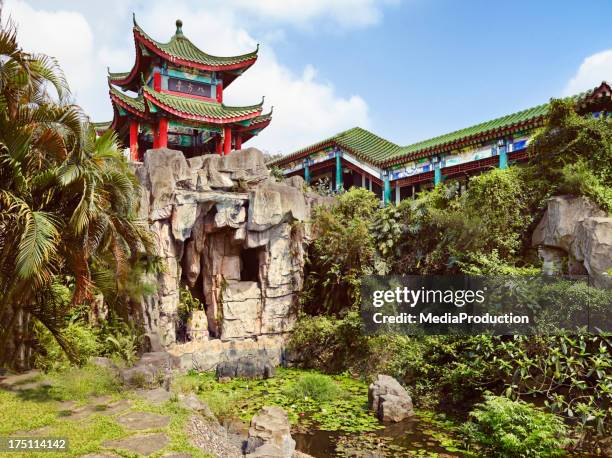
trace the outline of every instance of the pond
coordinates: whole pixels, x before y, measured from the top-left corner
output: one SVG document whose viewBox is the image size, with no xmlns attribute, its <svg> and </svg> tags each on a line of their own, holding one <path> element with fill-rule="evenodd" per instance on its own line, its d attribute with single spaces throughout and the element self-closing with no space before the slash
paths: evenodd
<svg viewBox="0 0 612 458">
<path fill-rule="evenodd" d="M 431 422 L 432 414 L 425 412 L 419 412 L 416 416 L 398 423 L 389 424 L 377 431 L 359 434 L 313 430 L 293 434 L 297 449 L 316 458 L 373 456 L 377 457 L 416 457 L 449 458 L 473 456 L 460 451 L 458 442 L 452 438 L 451 433 L 443 428 L 440 421 Z"/>
<path fill-rule="evenodd" d="M 376 457 L 468 457 L 461 450 L 461 443 L 452 436 L 456 425 L 447 415 L 425 411 L 417 411 L 415 417 L 398 423 L 386 425 L 380 423 L 372 412 L 367 409 L 368 385 L 366 381 L 353 378 L 347 374 L 330 376 L 311 371 L 280 368 L 275 377 L 264 380 L 233 379 L 220 384 L 211 373 L 190 374 L 181 383 L 204 399 L 219 418 L 238 417 L 247 424 L 255 413 L 265 405 L 277 405 L 287 410 L 292 426 L 292 434 L 296 441 L 298 450 L 318 458 L 350 456 L 361 456 L 368 451 L 377 452 Z"/>
</svg>

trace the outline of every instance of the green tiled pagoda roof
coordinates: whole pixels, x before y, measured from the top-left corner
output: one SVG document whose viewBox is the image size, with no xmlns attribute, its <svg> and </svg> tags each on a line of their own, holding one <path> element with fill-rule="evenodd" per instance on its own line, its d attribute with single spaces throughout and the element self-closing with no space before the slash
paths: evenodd
<svg viewBox="0 0 612 458">
<path fill-rule="evenodd" d="M 549 108 L 549 102 L 524 110 L 429 139 L 405 146 L 399 146 L 359 127 L 353 128 L 302 149 L 276 160 L 273 164 L 285 164 L 327 147 L 336 146 L 345 149 L 359 158 L 376 166 L 386 166 L 432 155 L 476 142 L 488 137 L 494 138 L 503 132 L 516 132 L 528 127 L 541 124 L 544 120 Z M 604 81 L 597 87 L 569 98 L 583 104 L 595 100 L 609 100 L 612 96 L 612 90 L 608 82 Z"/>
<path fill-rule="evenodd" d="M 108 130 L 111 126 L 112 125 L 112 121 L 107 121 L 105 122 L 90 122 L 91 126 L 97 131 L 103 131 Z"/>
<path fill-rule="evenodd" d="M 108 71 L 108 77 L 110 81 L 116 81 L 123 80 L 129 76 L 131 72 L 112 72 Z"/>
<path fill-rule="evenodd" d="M 138 111 L 138 112 L 145 113 L 145 103 L 143 97 L 140 95 L 135 98 L 131 97 L 124 93 L 120 91 L 111 85 L 110 88 L 110 92 L 112 96 L 115 96 L 121 101 L 130 107 Z"/>
<path fill-rule="evenodd" d="M 251 125 L 257 124 L 271 120 L 272 116 L 272 111 L 268 112 L 270 113 L 263 114 L 258 116 L 251 119 Z"/>
<path fill-rule="evenodd" d="M 134 19 L 134 30 L 145 40 L 158 50 L 165 54 L 177 59 L 213 67 L 222 67 L 235 66 L 256 59 L 258 52 L 258 48 L 252 52 L 237 56 L 223 57 L 208 54 L 198 48 L 187 38 L 178 30 L 167 43 L 162 43 L 153 39 L 141 29 Z M 176 25 L 179 27 L 179 20 Z"/>
<path fill-rule="evenodd" d="M 394 153 L 384 158 L 384 160 L 392 160 L 399 157 L 405 157 L 422 152 L 466 141 L 485 134 L 520 126 L 545 116 L 548 111 L 549 104 L 543 104 L 532 108 L 501 117 L 469 127 L 406 146 L 402 147 Z"/>
<path fill-rule="evenodd" d="M 226 120 L 234 118 L 253 118 L 261 112 L 263 101 L 256 105 L 241 107 L 229 106 L 219 103 L 211 102 L 184 96 L 178 96 L 170 94 L 158 92 L 147 86 L 143 86 L 145 96 L 148 100 L 152 99 L 152 103 L 161 105 L 162 109 L 167 109 L 174 110 L 187 117 L 199 117 L 212 118 L 222 120 Z"/>
<path fill-rule="evenodd" d="M 309 146 L 277 160 L 275 163 L 285 163 L 329 146 L 337 146 L 351 152 L 357 157 L 377 166 L 382 165 L 390 161 L 405 160 L 425 156 L 434 151 L 438 151 L 447 147 L 479 137 L 483 135 L 501 130 L 519 126 L 539 119 L 546 115 L 548 108 L 548 103 L 499 118 L 406 146 L 401 146 L 380 137 L 360 127 L 356 127 L 340 133 L 334 136 Z"/>
</svg>

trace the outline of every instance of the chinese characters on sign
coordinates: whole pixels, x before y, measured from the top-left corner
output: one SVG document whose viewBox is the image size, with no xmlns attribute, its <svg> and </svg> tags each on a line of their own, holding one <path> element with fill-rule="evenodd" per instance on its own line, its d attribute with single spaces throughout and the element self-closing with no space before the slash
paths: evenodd
<svg viewBox="0 0 612 458">
<path fill-rule="evenodd" d="M 168 78 L 168 90 L 182 93 L 211 98 L 211 86 L 208 84 L 198 82 L 190 81 L 174 78 Z"/>
</svg>

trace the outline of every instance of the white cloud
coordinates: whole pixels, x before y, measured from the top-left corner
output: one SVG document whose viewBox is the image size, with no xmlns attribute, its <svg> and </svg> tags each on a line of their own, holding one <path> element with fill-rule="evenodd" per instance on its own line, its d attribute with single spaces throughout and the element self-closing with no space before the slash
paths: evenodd
<svg viewBox="0 0 612 458">
<path fill-rule="evenodd" d="M 72 89 L 76 96 L 81 95 L 91 89 L 94 67 L 91 57 L 94 52 L 94 38 L 90 25 L 82 14 L 69 11 L 48 11 L 36 10 L 29 6 L 26 2 L 18 0 L 8 0 L 5 5 L 5 10 L 16 24 L 18 29 L 18 38 L 20 46 L 29 51 L 43 53 L 57 58 L 68 78 Z"/>
<path fill-rule="evenodd" d="M 367 26 L 378 23 L 382 16 L 381 6 L 385 4 L 397 4 L 400 0 L 268 0 L 230 0 L 230 3 L 241 9 L 258 15 L 265 18 L 298 24 L 306 24 L 315 21 L 326 21 L 331 19 L 338 25 L 345 27 L 358 27 Z"/>
<path fill-rule="evenodd" d="M 599 85 L 604 80 L 610 81 L 612 78 L 612 49 L 608 49 L 594 54 L 584 59 L 575 75 L 567 84 L 563 91 L 566 96 L 576 94 L 593 88 Z"/>
<path fill-rule="evenodd" d="M 358 95 L 344 97 L 339 95 L 331 82 L 321 81 L 314 66 L 306 64 L 300 73 L 293 72 L 279 61 L 270 43 L 263 42 L 258 62 L 224 92 L 226 104 L 253 104 L 265 94 L 267 109 L 274 104 L 274 117 L 269 127 L 247 144 L 272 152 L 289 152 L 342 130 L 358 125 L 367 127 L 369 123 L 367 102 Z M 128 71 L 133 65 L 134 49 L 130 28 L 119 28 L 117 23 L 126 24 L 125 20 L 117 21 L 111 31 L 108 19 L 98 15 L 98 9 L 92 9 L 92 14 L 63 11 L 36 10 L 22 0 L 8 0 L 4 8 L 19 24 L 19 39 L 24 49 L 40 51 L 57 57 L 66 73 L 77 100 L 95 121 L 110 119 L 112 112 L 106 84 L 106 67 L 110 66 L 112 71 Z M 243 25 L 240 9 L 227 8 L 220 4 L 213 8 L 176 1 L 156 3 L 137 16 L 138 23 L 154 38 L 165 41 L 175 32 L 174 19 L 183 18 L 183 31 L 196 45 L 213 54 L 228 55 L 251 51 L 258 42 Z M 316 8 L 308 11 L 311 18 L 318 14 Z M 366 6 L 375 2 L 367 0 L 358 0 Z M 269 31 L 265 33 L 280 36 Z"/>
</svg>

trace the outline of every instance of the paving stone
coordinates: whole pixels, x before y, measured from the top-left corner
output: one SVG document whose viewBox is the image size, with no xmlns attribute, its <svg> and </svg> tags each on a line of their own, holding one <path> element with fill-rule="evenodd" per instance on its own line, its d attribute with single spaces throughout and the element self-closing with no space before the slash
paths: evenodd
<svg viewBox="0 0 612 458">
<path fill-rule="evenodd" d="M 169 443 L 169 439 L 164 433 L 155 433 L 157 434 L 141 435 L 137 435 L 122 439 L 105 441 L 102 445 L 107 448 L 114 448 L 127 450 L 131 452 L 147 456 L 164 448 Z"/>
<path fill-rule="evenodd" d="M 69 400 L 65 401 L 58 402 L 57 406 L 59 411 L 68 411 L 73 410 L 77 405 L 76 401 Z"/>
<path fill-rule="evenodd" d="M 112 399 L 112 396 L 106 395 L 101 395 L 103 396 L 98 396 L 92 397 L 88 399 L 88 403 L 94 405 L 101 405 L 109 403 Z"/>
<path fill-rule="evenodd" d="M 173 452 L 171 453 L 163 454 L 161 458 L 192 458 L 192 454 L 188 453 L 179 453 Z"/>
<path fill-rule="evenodd" d="M 94 453 L 90 454 L 84 455 L 78 458 L 121 458 L 120 456 L 112 453 Z"/>
<path fill-rule="evenodd" d="M 98 412 L 102 415 L 112 415 L 117 414 L 123 412 L 131 407 L 131 401 L 124 399 L 122 400 L 116 401 L 107 405 L 105 409 Z"/>
<path fill-rule="evenodd" d="M 137 390 L 136 394 L 142 398 L 155 405 L 160 405 L 170 400 L 173 395 L 162 387 L 150 390 Z"/>
<path fill-rule="evenodd" d="M 37 436 L 40 435 L 48 435 L 51 430 L 51 426 L 45 426 L 31 430 L 25 431 L 22 430 L 16 431 L 10 434 L 11 437 Z"/>
<path fill-rule="evenodd" d="M 33 370 L 20 374 L 16 374 L 7 376 L 0 380 L 0 387 L 6 389 L 15 389 L 19 385 L 24 384 L 29 381 L 39 376 L 41 372 L 37 370 Z"/>
<path fill-rule="evenodd" d="M 129 412 L 117 418 L 117 422 L 128 429 L 133 430 L 141 430 L 166 427 L 170 421 L 170 417 L 148 412 Z"/>
<path fill-rule="evenodd" d="M 93 414 L 96 410 L 95 406 L 88 405 L 80 407 L 71 411 L 65 415 L 61 415 L 64 419 L 73 420 L 80 420 L 88 417 Z"/>
</svg>

